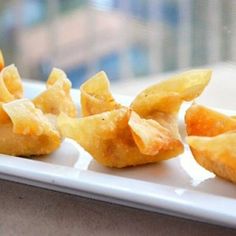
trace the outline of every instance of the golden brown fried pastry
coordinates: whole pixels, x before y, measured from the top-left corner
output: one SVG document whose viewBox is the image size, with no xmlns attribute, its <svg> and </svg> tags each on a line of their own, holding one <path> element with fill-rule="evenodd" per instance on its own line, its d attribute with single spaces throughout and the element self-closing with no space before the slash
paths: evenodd
<svg viewBox="0 0 236 236">
<path fill-rule="evenodd" d="M 116 102 L 113 97 L 110 91 L 110 88 L 109 81 L 104 71 L 98 73 L 94 76 L 88 80 L 80 87 L 81 97 L 81 111 L 83 116 L 87 116 L 96 114 L 101 113 L 106 111 L 110 111 L 116 109 L 121 108 L 121 105 Z"/>
<path fill-rule="evenodd" d="M 41 110 L 37 109 L 31 101 L 27 99 L 20 99 L 7 103 L 1 104 L 2 113 L 0 111 L 0 134 L 0 153 L 11 155 L 21 156 L 25 156 L 38 155 L 48 154 L 52 152 L 60 146 L 61 140 L 59 133 L 49 121 L 46 117 Z M 8 120 L 5 120 L 4 116 L 8 115 Z"/>
<path fill-rule="evenodd" d="M 17 69 L 14 65 L 11 65 L 4 68 L 3 69 L 0 73 L 0 102 L 7 102 L 12 101 L 16 99 L 22 98 L 23 94 L 23 88 L 21 79 Z"/>
<path fill-rule="evenodd" d="M 58 126 L 63 136 L 73 138 L 100 163 L 106 166 L 120 168 L 124 167 L 150 163 L 168 159 L 174 156 L 176 152 L 182 151 L 182 146 L 180 142 L 173 138 L 169 132 L 155 121 L 142 119 L 128 108 L 122 108 L 82 118 L 71 118 L 64 114 L 61 114 L 58 118 Z"/>
<path fill-rule="evenodd" d="M 58 115 L 62 112 L 63 112 L 72 117 L 75 117 L 77 114 L 77 110 L 76 106 L 72 100 L 70 93 L 71 85 L 71 83 L 64 72 L 62 70 L 54 68 L 49 76 L 47 83 L 47 90 L 43 92 L 35 98 L 34 97 L 33 102 L 37 108 L 41 109 L 44 113 L 48 113 L 56 115 Z"/>
<path fill-rule="evenodd" d="M 219 176 L 236 183 L 236 121 L 234 118 L 200 105 L 194 104 L 187 111 L 185 117 L 186 127 L 188 135 L 187 140 L 193 155 L 196 161 L 203 167 Z"/>
<path fill-rule="evenodd" d="M 191 135 L 200 136 L 215 136 L 223 133 L 229 131 L 236 130 L 236 119 L 221 113 L 208 108 L 197 104 L 193 104 L 186 112 L 185 119 L 187 133 L 190 137 Z"/>
<path fill-rule="evenodd" d="M 200 70 L 198 71 L 192 71 L 176 76 L 170 80 L 164 81 L 145 90 L 138 96 L 131 105 L 131 109 L 123 107 L 114 100 L 109 89 L 109 82 L 104 72 L 101 72 L 90 79 L 81 86 L 81 107 L 83 114 L 88 117 L 77 119 L 71 119 L 65 115 L 61 115 L 58 119 L 58 126 L 64 136 L 69 137 L 74 139 L 98 161 L 104 165 L 112 167 L 124 167 L 156 162 L 174 157 L 183 152 L 183 145 L 180 138 L 177 121 L 177 114 L 180 106 L 184 100 L 191 100 L 200 94 L 209 81 L 211 74 L 210 70 Z"/>
<path fill-rule="evenodd" d="M 216 174 L 216 175 L 236 183 L 236 131 L 231 131 L 233 132 L 228 132 L 212 137 L 195 136 L 191 136 L 187 137 L 187 141 L 191 149 L 193 155 L 196 161 L 202 166 L 206 169 Z"/>
</svg>

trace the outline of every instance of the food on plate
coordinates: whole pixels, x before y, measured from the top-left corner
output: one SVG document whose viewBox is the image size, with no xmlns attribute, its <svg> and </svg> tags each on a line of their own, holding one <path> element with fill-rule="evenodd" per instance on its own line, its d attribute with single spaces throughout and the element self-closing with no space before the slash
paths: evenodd
<svg viewBox="0 0 236 236">
<path fill-rule="evenodd" d="M 77 109 L 70 95 L 71 83 L 64 72 L 60 69 L 54 68 L 49 76 L 46 86 L 47 86 L 47 89 L 43 92 L 33 99 L 33 102 L 37 108 L 41 109 L 44 113 L 48 113 L 56 115 L 59 115 L 62 111 L 72 117 L 78 116 L 77 115 Z"/>
<path fill-rule="evenodd" d="M 236 147 L 236 121 L 234 118 L 200 105 L 194 104 L 187 111 L 185 116 L 186 128 L 188 136 L 187 141 L 194 157 L 197 162 L 206 169 L 213 172 L 217 175 L 226 179 L 232 181 L 236 183 Z"/>
<path fill-rule="evenodd" d="M 0 73 L 0 102 L 7 102 L 15 100 L 23 97 L 23 87 L 21 79 L 17 69 L 14 65 L 12 65 L 4 67 Z"/>
<path fill-rule="evenodd" d="M 61 137 L 59 132 L 56 127 L 56 120 L 55 115 L 58 115 L 61 111 L 73 117 L 77 115 L 77 109 L 71 98 L 70 93 L 71 84 L 64 72 L 58 69 L 53 69 L 47 82 L 47 90 L 34 99 L 33 102 L 28 99 L 22 99 L 23 95 L 23 87 L 21 79 L 17 69 L 14 65 L 4 67 L 4 62 L 2 54 L 0 52 L 0 134 L 0 153 L 19 156 L 27 156 L 49 154 L 59 147 L 61 142 Z"/>
<path fill-rule="evenodd" d="M 122 106 L 116 102 L 111 93 L 109 87 L 110 87 L 108 78 L 107 77 L 105 73 L 106 72 L 101 71 L 94 76 L 88 80 L 80 87 L 81 97 L 81 112 L 83 116 L 87 116 L 107 111 L 109 111 L 120 108 Z"/>
<path fill-rule="evenodd" d="M 221 113 L 208 108 L 197 104 L 194 104 L 186 111 L 185 120 L 187 132 L 188 135 L 205 136 L 215 136 L 222 133 L 236 129 L 236 119 Z"/>
<path fill-rule="evenodd" d="M 77 114 L 76 104 L 75 106 L 70 95 L 71 83 L 67 78 L 65 73 L 61 70 L 57 69 L 53 69 L 47 81 L 47 90 L 42 93 L 33 100 L 33 102 L 28 99 L 22 99 L 23 95 L 23 87 L 21 78 L 15 65 L 5 66 L 3 56 L 0 50 L 0 135 L 0 153 L 19 156 L 27 156 L 49 154 L 59 147 L 61 142 L 61 136 L 56 126 L 56 120 L 55 115 L 59 115 L 61 111 L 74 118 Z"/>
<path fill-rule="evenodd" d="M 202 166 L 206 169 L 225 179 L 236 183 L 236 131 L 227 132 L 213 137 L 195 136 L 191 136 L 187 137 L 187 141 L 191 149 L 193 155 L 196 161 Z"/>
<path fill-rule="evenodd" d="M 184 100 L 188 101 L 193 99 L 201 93 L 210 80 L 211 75 L 211 71 L 207 70 L 198 70 L 184 73 L 166 81 L 163 81 L 145 90 L 135 99 L 130 108 L 123 107 L 115 101 L 109 89 L 109 82 L 103 71 L 99 73 L 86 82 L 81 87 L 81 106 L 82 112 L 85 117 L 72 119 L 63 114 L 58 117 L 58 126 L 63 136 L 69 137 L 75 140 L 99 162 L 106 166 L 122 168 L 120 167 L 132 166 L 165 160 L 176 156 L 183 152 L 183 145 L 180 138 L 177 121 L 177 114 L 181 104 Z"/>
<path fill-rule="evenodd" d="M 5 64 L 2 52 L 0 49 L 0 71 L 4 68 Z"/>
<path fill-rule="evenodd" d="M 37 109 L 31 101 L 27 99 L 19 99 L 11 102 L 1 104 L 0 121 L 0 153 L 11 155 L 22 156 L 27 156 L 48 154 L 52 152 L 60 146 L 61 140 L 60 134 L 50 122 L 40 109 Z"/>
<path fill-rule="evenodd" d="M 58 126 L 63 136 L 73 138 L 100 163 L 106 166 L 120 168 L 124 167 L 150 163 L 171 158 L 182 151 L 182 145 L 179 141 L 172 137 L 170 132 L 166 129 L 162 127 L 155 121 L 142 119 L 134 112 L 129 108 L 122 107 L 114 110 L 94 115 L 81 118 L 71 118 L 64 114 L 61 114 L 58 118 Z"/>
</svg>

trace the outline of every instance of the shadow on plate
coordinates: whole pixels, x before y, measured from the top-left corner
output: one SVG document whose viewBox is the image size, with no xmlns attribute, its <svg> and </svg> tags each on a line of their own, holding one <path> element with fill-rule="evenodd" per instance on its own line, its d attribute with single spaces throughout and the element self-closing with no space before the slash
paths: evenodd
<svg viewBox="0 0 236 236">
<path fill-rule="evenodd" d="M 34 160 L 41 161 L 47 163 L 65 166 L 70 167 L 74 167 L 74 166 L 77 162 L 78 161 L 80 156 L 80 152 L 78 149 L 78 145 L 71 140 L 67 139 L 65 139 L 62 143 L 61 147 L 50 155 L 48 155 L 37 157 L 31 158 Z"/>
</svg>

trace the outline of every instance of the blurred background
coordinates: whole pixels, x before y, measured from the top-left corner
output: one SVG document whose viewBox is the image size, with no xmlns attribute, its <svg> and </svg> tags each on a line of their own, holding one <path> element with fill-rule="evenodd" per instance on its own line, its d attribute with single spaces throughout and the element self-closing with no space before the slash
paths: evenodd
<svg viewBox="0 0 236 236">
<path fill-rule="evenodd" d="M 19 69 L 22 77 L 38 80 L 46 80 L 50 71 L 54 66 L 65 70 L 74 87 L 78 87 L 82 82 L 100 70 L 105 70 L 112 82 L 128 81 L 130 78 L 141 79 L 161 73 L 174 71 L 192 67 L 197 67 L 225 62 L 236 63 L 236 0 L 230 0 L 92 0 L 6 0 L 0 2 L 0 47 L 3 51 L 7 64 L 15 63 Z"/>
</svg>

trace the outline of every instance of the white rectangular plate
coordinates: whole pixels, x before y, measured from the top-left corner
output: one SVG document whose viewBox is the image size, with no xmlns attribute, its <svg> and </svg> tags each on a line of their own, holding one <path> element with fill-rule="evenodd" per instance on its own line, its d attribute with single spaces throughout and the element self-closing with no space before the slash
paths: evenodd
<svg viewBox="0 0 236 236">
<path fill-rule="evenodd" d="M 131 168 L 119 169 L 112 169 L 101 166 L 91 158 L 91 156 L 72 140 L 66 139 L 57 151 L 50 155 L 38 158 L 30 159 L 14 157 L 0 154 L 0 178 L 45 188 L 92 198 L 157 212 L 163 213 L 236 228 L 236 186 L 233 184 L 224 180 L 205 170 L 195 162 L 187 146 L 186 147 L 185 153 L 174 159 L 160 163 Z M 41 91 L 44 90 L 44 86 L 35 83 L 25 82 L 25 91 L 26 97 L 32 98 Z M 117 100 L 125 105 L 130 102 L 130 98 L 120 96 L 116 96 Z M 78 90 L 73 90 L 72 94 L 74 101 L 79 104 L 79 94 Z M 180 129 L 184 130 L 183 120 L 184 112 L 184 108 L 180 115 Z"/>
</svg>

